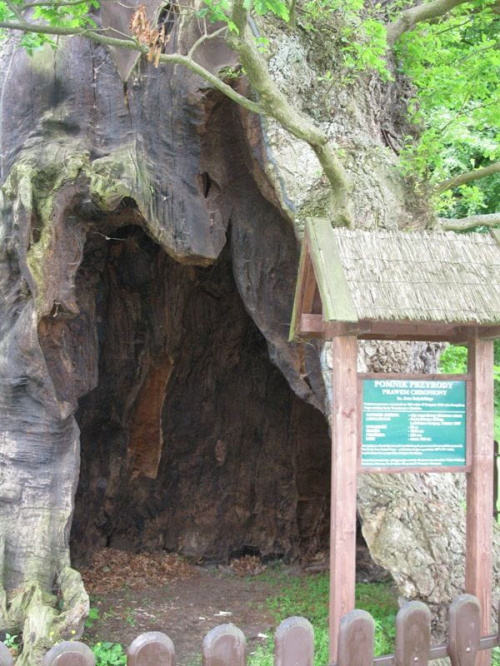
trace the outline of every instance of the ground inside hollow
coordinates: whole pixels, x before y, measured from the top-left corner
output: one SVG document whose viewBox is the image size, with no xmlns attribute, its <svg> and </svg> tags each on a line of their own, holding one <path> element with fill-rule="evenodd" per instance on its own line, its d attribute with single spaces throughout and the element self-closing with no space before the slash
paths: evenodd
<svg viewBox="0 0 500 666">
<path fill-rule="evenodd" d="M 91 617 L 98 615 L 97 619 L 89 621 L 83 640 L 91 646 L 100 640 L 123 644 L 124 650 L 140 634 L 147 631 L 160 631 L 166 633 L 174 642 L 177 666 L 191 666 L 201 663 L 201 651 L 203 638 L 209 630 L 221 624 L 231 623 L 242 629 L 247 641 L 247 653 L 251 652 L 274 632 L 275 621 L 265 603 L 269 596 L 275 595 L 279 589 L 276 579 L 265 575 L 266 567 L 255 557 L 244 557 L 226 566 L 199 566 L 190 564 L 175 554 L 133 554 L 113 549 L 104 549 L 96 553 L 92 566 L 81 572 L 91 596 Z M 301 570 L 297 567 L 287 567 L 292 576 Z"/>
<path fill-rule="evenodd" d="M 92 565 L 82 570 L 83 579 L 91 597 L 91 616 L 83 640 L 91 646 L 100 641 L 119 643 L 126 649 L 139 634 L 149 631 L 161 631 L 171 638 L 175 646 L 177 666 L 194 666 L 201 663 L 202 641 L 207 632 L 220 624 L 232 623 L 242 630 L 246 638 L 248 655 L 270 640 L 276 629 L 277 621 L 266 601 L 278 596 L 293 579 L 316 575 L 328 571 L 328 557 L 325 552 L 319 553 L 314 559 L 303 565 L 287 565 L 280 562 L 263 563 L 257 556 L 245 556 L 231 561 L 229 565 L 193 565 L 178 555 L 164 552 L 135 554 L 110 548 L 95 551 Z M 357 582 L 374 582 L 387 581 L 387 574 L 373 563 L 364 544 L 359 542 L 357 556 Z"/>
</svg>

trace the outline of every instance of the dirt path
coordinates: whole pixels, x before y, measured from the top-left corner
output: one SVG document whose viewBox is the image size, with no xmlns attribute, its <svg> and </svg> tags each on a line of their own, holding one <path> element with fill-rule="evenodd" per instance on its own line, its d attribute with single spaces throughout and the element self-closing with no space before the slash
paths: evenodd
<svg viewBox="0 0 500 666">
<path fill-rule="evenodd" d="M 275 623 L 265 604 L 266 599 L 280 588 L 276 577 L 267 575 L 259 576 L 245 575 L 252 567 L 238 565 L 221 569 L 213 567 L 198 567 L 182 564 L 182 575 L 177 577 L 174 570 L 169 580 L 155 580 L 153 575 L 146 579 L 136 576 L 143 583 L 132 587 L 122 582 L 120 573 L 124 568 L 124 564 L 111 563 L 99 565 L 85 574 L 91 588 L 91 607 L 98 610 L 99 618 L 94 620 L 86 631 L 84 640 L 90 644 L 100 641 L 120 642 L 125 649 L 138 634 L 148 631 L 163 631 L 173 640 L 176 650 L 176 662 L 178 666 L 191 666 L 201 663 L 201 647 L 204 635 L 215 626 L 230 622 L 239 627 L 246 636 L 248 654 L 274 630 Z M 132 558 L 128 565 L 131 569 L 137 571 Z M 99 592 L 100 587 L 105 591 Z"/>
</svg>

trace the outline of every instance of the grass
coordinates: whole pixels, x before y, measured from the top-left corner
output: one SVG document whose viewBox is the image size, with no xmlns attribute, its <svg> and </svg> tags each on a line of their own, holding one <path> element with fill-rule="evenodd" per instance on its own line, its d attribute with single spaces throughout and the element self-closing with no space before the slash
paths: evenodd
<svg viewBox="0 0 500 666">
<path fill-rule="evenodd" d="M 268 599 L 266 604 L 275 618 L 277 624 L 289 617 L 298 615 L 307 618 L 314 627 L 315 637 L 315 666 L 324 666 L 329 663 L 328 614 L 329 582 L 328 573 L 311 576 L 293 577 L 278 573 L 278 579 L 273 575 L 272 582 L 277 582 L 280 588 L 278 594 Z M 375 620 L 375 657 L 393 653 L 395 641 L 395 620 L 399 608 L 395 589 L 391 583 L 358 583 L 356 587 L 356 608 L 368 611 Z M 274 642 L 271 637 L 265 644 L 259 646 L 249 656 L 248 666 L 274 666 Z M 492 666 L 500 666 L 500 647 L 492 650 Z"/>
<path fill-rule="evenodd" d="M 276 596 L 269 599 L 266 604 L 273 615 L 277 624 L 288 617 L 297 615 L 307 618 L 315 629 L 315 665 L 323 665 L 328 663 L 328 612 L 329 580 L 327 574 L 299 577 L 289 577 L 283 574 L 280 578 L 280 591 Z M 371 613 L 375 620 L 376 627 L 375 644 L 376 656 L 391 653 L 393 649 L 395 636 L 395 619 L 398 609 L 397 596 L 391 583 L 364 583 L 356 585 L 356 608 L 365 610 Z M 249 666 L 273 666 L 274 641 L 270 638 L 265 644 L 258 647 L 250 656 Z"/>
</svg>

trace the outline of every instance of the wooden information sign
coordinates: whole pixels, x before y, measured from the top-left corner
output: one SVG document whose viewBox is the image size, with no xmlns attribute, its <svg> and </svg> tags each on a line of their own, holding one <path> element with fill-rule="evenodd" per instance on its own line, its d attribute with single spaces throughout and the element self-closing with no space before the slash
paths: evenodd
<svg viewBox="0 0 500 666">
<path fill-rule="evenodd" d="M 343 615 L 354 609 L 356 538 L 356 494 L 358 473 L 433 472 L 465 472 L 467 484 L 465 591 L 478 597 L 481 607 L 481 634 L 488 635 L 491 619 L 493 479 L 493 340 L 500 337 L 500 229 L 488 234 L 457 235 L 453 233 L 349 230 L 333 227 L 328 219 L 309 219 L 306 224 L 289 339 L 299 341 L 315 336 L 328 341 L 332 372 L 332 411 L 331 415 L 332 459 L 330 555 L 330 662 L 337 664 L 339 627 Z M 357 375 L 358 340 L 396 340 L 457 343 L 468 345 L 468 375 Z M 491 658 L 487 650 L 477 655 L 476 666 L 489 666 Z"/>
<path fill-rule="evenodd" d="M 362 398 L 360 434 L 361 438 L 359 472 L 370 471 L 393 472 L 409 468 L 425 471 L 467 471 L 466 445 L 467 439 L 466 416 L 466 380 L 459 376 L 441 376 L 437 378 L 387 375 L 360 376 L 360 394 Z"/>
</svg>

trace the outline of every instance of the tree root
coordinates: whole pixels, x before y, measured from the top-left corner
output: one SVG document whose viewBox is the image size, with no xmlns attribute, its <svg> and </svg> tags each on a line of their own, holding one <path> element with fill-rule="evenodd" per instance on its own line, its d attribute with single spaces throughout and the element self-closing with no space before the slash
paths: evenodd
<svg viewBox="0 0 500 666">
<path fill-rule="evenodd" d="M 89 610 L 89 598 L 84 588 L 80 574 L 70 567 L 65 567 L 57 577 L 57 595 L 44 590 L 38 581 L 29 581 L 13 598 L 8 609 L 6 626 L 13 631 L 22 631 L 23 639 L 23 649 L 16 666 L 39 666 L 48 650 L 60 641 L 80 638 L 83 632 L 84 622 Z"/>
</svg>

